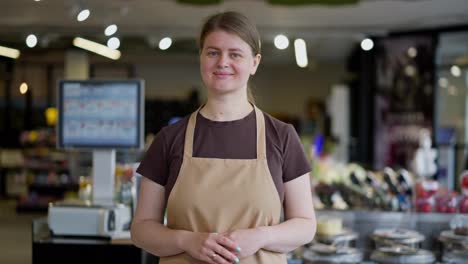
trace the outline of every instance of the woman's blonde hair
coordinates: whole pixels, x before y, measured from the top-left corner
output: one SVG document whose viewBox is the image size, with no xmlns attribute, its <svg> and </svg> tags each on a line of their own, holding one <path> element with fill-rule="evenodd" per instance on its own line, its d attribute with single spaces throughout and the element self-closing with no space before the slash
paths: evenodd
<svg viewBox="0 0 468 264">
<path fill-rule="evenodd" d="M 255 56 L 258 54 L 261 54 L 261 46 L 260 35 L 255 25 L 245 16 L 237 12 L 231 11 L 216 14 L 208 17 L 202 28 L 199 38 L 199 49 L 200 53 L 203 49 L 205 39 L 208 34 L 214 31 L 221 30 L 238 36 L 249 45 L 252 51 L 252 55 Z M 247 89 L 247 94 L 249 102 L 255 103 L 255 101 L 250 86 Z"/>
</svg>

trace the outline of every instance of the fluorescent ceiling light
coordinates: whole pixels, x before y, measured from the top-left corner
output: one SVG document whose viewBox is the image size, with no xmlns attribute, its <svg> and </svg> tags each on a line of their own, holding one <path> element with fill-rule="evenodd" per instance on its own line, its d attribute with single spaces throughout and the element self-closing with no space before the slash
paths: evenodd
<svg viewBox="0 0 468 264">
<path fill-rule="evenodd" d="M 17 59 L 20 55 L 20 51 L 16 49 L 8 48 L 9 47 L 0 46 L 0 56 L 8 57 L 13 59 Z"/>
<path fill-rule="evenodd" d="M 89 51 L 100 55 L 111 59 L 116 60 L 120 58 L 122 53 L 118 50 L 114 50 L 106 46 L 86 39 L 78 37 L 76 37 L 73 41 L 73 45 L 75 46 Z"/>
<path fill-rule="evenodd" d="M 110 36 L 116 33 L 118 29 L 117 25 L 113 24 L 108 26 L 107 26 L 104 32 L 104 33 L 106 36 Z"/>
<path fill-rule="evenodd" d="M 302 39 L 296 39 L 294 42 L 295 52 L 296 62 L 299 67 L 303 68 L 307 67 L 308 63 L 308 61 L 306 45 L 305 41 Z"/>
</svg>

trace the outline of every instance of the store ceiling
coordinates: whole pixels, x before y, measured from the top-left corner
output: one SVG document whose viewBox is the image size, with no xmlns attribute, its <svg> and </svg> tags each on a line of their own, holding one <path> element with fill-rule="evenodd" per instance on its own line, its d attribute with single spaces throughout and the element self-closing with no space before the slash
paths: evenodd
<svg viewBox="0 0 468 264">
<path fill-rule="evenodd" d="M 42 47 L 65 47 L 71 44 L 71 38 L 79 34 L 103 43 L 107 40 L 102 32 L 107 24 L 114 23 L 119 26 L 118 36 L 122 38 L 122 49 L 131 46 L 124 42 L 139 41 L 148 44 L 165 36 L 170 36 L 184 45 L 176 46 L 183 50 L 189 47 L 196 51 L 194 41 L 203 18 L 218 11 L 229 10 L 241 11 L 257 23 L 267 47 L 277 33 L 284 33 L 293 38 L 299 37 L 306 39 L 311 55 L 319 61 L 342 61 L 347 55 L 354 44 L 367 34 L 380 35 L 390 31 L 404 31 L 456 25 L 468 25 L 468 5 L 467 0 L 363 0 L 355 5 L 326 6 L 322 5 L 306 5 L 294 6 L 272 5 L 265 0 L 225 0 L 219 5 L 198 6 L 182 4 L 174 0 L 42 0 L 38 2 L 31 0 L 1 0 L 0 9 L 0 45 L 9 45 L 22 49 L 27 49 L 23 39 L 32 32 L 38 35 Z M 75 18 L 80 5 L 90 9 L 92 14 L 89 19 L 80 23 Z"/>
</svg>

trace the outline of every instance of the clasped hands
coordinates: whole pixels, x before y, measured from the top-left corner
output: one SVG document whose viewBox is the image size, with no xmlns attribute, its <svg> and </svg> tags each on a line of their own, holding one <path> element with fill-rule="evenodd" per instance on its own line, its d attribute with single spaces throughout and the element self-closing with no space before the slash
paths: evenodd
<svg viewBox="0 0 468 264">
<path fill-rule="evenodd" d="M 260 249 L 263 247 L 263 240 L 259 230 L 257 229 L 242 229 L 223 233 L 199 233 L 195 232 L 191 233 L 191 239 L 189 239 L 185 250 L 188 254 L 195 258 L 210 264 L 218 264 L 239 263 L 244 258 L 255 254 Z"/>
</svg>

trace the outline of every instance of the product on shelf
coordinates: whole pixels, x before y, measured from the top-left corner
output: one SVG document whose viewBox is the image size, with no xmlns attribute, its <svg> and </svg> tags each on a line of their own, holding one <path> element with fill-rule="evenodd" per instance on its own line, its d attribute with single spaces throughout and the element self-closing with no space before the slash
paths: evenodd
<svg viewBox="0 0 468 264">
<path fill-rule="evenodd" d="M 440 233 L 439 240 L 444 244 L 443 251 L 443 255 L 442 260 L 446 263 L 465 263 L 468 258 L 467 246 L 468 242 L 468 215 L 459 214 L 451 219 L 450 224 L 450 230 L 445 230 Z"/>
<path fill-rule="evenodd" d="M 21 149 L 11 150 L 4 152 L 2 159 L 8 166 L 2 166 L 2 174 L 6 175 L 6 193 L 17 198 L 17 211 L 46 211 L 49 202 L 76 196 L 75 192 L 78 190 L 78 181 L 72 177 L 69 167 L 69 153 L 55 148 L 55 130 L 50 128 L 44 128 L 31 131 L 23 131 L 20 135 Z"/>
<path fill-rule="evenodd" d="M 342 219 L 338 217 L 326 215 L 318 216 L 317 227 L 317 235 L 311 245 L 309 245 L 303 253 L 302 257 L 305 264 L 327 263 L 330 264 L 334 263 L 347 264 L 361 263 L 363 256 L 362 252 L 360 250 L 353 247 L 351 245 L 358 237 L 357 233 L 351 230 L 343 228 Z"/>
<path fill-rule="evenodd" d="M 425 238 L 423 235 L 416 231 L 406 229 L 394 228 L 392 229 L 378 229 L 373 232 L 372 237 L 375 243 L 375 249 L 371 254 L 370 259 L 378 263 L 389 263 L 410 264 L 421 263 L 419 264 L 432 263 L 435 261 L 435 257 L 433 253 L 427 250 L 421 249 L 420 250 L 419 245 Z"/>
<path fill-rule="evenodd" d="M 460 213 L 468 213 L 468 171 L 464 171 L 460 176 L 461 181 L 460 183 L 461 187 L 461 191 L 462 195 L 461 199 L 460 199 L 458 208 Z"/>
<path fill-rule="evenodd" d="M 436 210 L 437 212 L 442 213 L 455 213 L 457 210 L 457 193 L 455 192 L 449 192 L 445 193 L 440 193 L 435 196 Z"/>
<path fill-rule="evenodd" d="M 343 232 L 343 226 L 342 219 L 337 217 L 325 216 L 321 216 L 317 218 L 317 235 L 326 236 L 332 236 L 337 235 Z"/>
<path fill-rule="evenodd" d="M 450 226 L 454 233 L 454 234 L 464 236 L 468 236 L 468 216 L 466 215 L 456 215 L 450 222 Z"/>
<path fill-rule="evenodd" d="M 362 167 L 356 164 L 334 164 L 329 161 L 321 163 L 318 162 L 314 165 L 318 167 L 315 171 L 320 174 L 314 177 L 314 193 L 319 197 L 325 208 L 342 209 L 374 209 L 398 211 L 408 211 L 412 209 L 413 190 L 414 184 L 413 175 L 405 169 L 401 169 L 395 170 L 389 167 L 377 172 L 367 171 Z"/>
<path fill-rule="evenodd" d="M 419 179 L 415 186 L 416 197 L 415 202 L 416 212 L 432 212 L 435 206 L 435 195 L 439 189 L 439 185 L 437 181 L 425 179 Z"/>
</svg>

